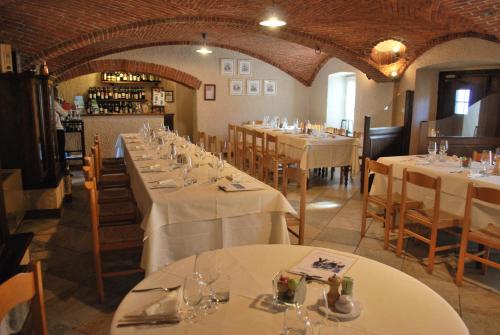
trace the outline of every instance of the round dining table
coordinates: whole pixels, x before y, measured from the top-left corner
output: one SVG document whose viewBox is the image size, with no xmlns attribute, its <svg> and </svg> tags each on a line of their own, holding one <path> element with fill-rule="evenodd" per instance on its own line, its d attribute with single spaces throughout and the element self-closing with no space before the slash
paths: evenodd
<svg viewBox="0 0 500 335">
<path fill-rule="evenodd" d="M 273 308 L 272 299 L 272 279 L 279 270 L 292 268 L 313 250 L 321 250 L 355 258 L 355 262 L 346 273 L 354 282 L 353 297 L 361 303 L 362 309 L 360 314 L 356 319 L 338 322 L 335 334 L 452 334 L 456 335 L 469 334 L 467 327 L 454 309 L 439 295 L 420 281 L 392 267 L 364 257 L 329 249 L 305 246 L 275 245 L 251 245 L 217 250 L 217 260 L 221 273 L 230 274 L 230 298 L 228 303 L 218 305 L 216 311 L 207 315 L 196 323 L 181 322 L 176 324 L 117 328 L 118 321 L 130 314 L 139 314 L 156 301 L 161 300 L 165 293 L 161 291 L 154 291 L 138 293 L 129 292 L 119 306 L 113 318 L 110 334 L 114 335 L 145 334 L 283 334 L 284 311 Z M 150 275 L 138 284 L 135 289 L 158 287 L 171 287 L 182 284 L 184 277 L 193 272 L 195 256 L 192 256 L 173 263 Z M 304 306 L 310 315 L 318 312 L 314 306 L 326 286 L 320 283 L 313 282 L 308 284 L 306 300 Z M 177 295 L 182 301 L 182 287 Z"/>
</svg>

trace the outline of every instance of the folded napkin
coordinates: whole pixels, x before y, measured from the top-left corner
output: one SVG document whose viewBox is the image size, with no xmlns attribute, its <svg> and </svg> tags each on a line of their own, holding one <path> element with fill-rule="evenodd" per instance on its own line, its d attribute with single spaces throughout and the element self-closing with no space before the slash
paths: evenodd
<svg viewBox="0 0 500 335">
<path fill-rule="evenodd" d="M 152 164 L 154 165 L 149 165 L 141 167 L 142 168 L 148 170 L 146 169 L 152 170 L 159 169 L 161 167 L 160 164 Z"/>
<path fill-rule="evenodd" d="M 152 156 L 147 154 L 145 154 L 135 157 L 135 160 L 147 160 L 152 159 Z"/>
<path fill-rule="evenodd" d="M 179 303 L 178 294 L 178 290 L 170 292 L 166 293 L 162 292 L 162 298 L 159 299 L 142 308 L 140 311 L 136 311 L 134 314 L 124 315 L 125 319 L 130 319 L 143 318 L 145 319 L 161 317 L 162 318 L 171 316 L 176 317 L 178 313 Z"/>
<path fill-rule="evenodd" d="M 163 188 L 177 188 L 177 184 L 175 180 L 171 179 L 164 179 L 166 180 L 162 180 L 155 182 L 153 186 L 151 186 L 152 189 Z"/>
</svg>

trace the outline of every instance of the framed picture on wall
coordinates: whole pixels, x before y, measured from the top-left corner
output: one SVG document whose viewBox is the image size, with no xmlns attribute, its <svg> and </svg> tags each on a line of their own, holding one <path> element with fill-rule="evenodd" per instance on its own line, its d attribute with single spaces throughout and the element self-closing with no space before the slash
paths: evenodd
<svg viewBox="0 0 500 335">
<path fill-rule="evenodd" d="M 204 84 L 204 100 L 207 101 L 215 101 L 216 99 L 216 85 L 214 84 Z"/>
<path fill-rule="evenodd" d="M 163 88 L 164 87 L 153 87 L 152 90 L 152 106 L 165 106 L 166 99 L 165 92 Z"/>
<path fill-rule="evenodd" d="M 251 95 L 253 96 L 262 94 L 260 92 L 260 80 L 247 80 L 247 95 Z"/>
<path fill-rule="evenodd" d="M 234 59 L 221 59 L 221 75 L 229 76 L 234 75 L 235 72 L 234 67 L 235 64 Z"/>
<path fill-rule="evenodd" d="M 234 80 L 230 80 L 230 95 L 242 95 L 243 93 L 243 80 L 236 80 L 232 79 Z"/>
<path fill-rule="evenodd" d="M 172 90 L 166 90 L 165 93 L 165 101 L 168 103 L 173 103 L 174 101 L 174 91 Z"/>
<path fill-rule="evenodd" d="M 264 80 L 264 85 L 263 83 L 264 89 L 264 95 L 273 96 L 277 94 L 277 81 L 275 80 Z"/>
<path fill-rule="evenodd" d="M 238 69 L 239 75 L 250 75 L 252 74 L 251 67 L 251 61 L 249 60 L 239 60 L 238 63 Z"/>
</svg>

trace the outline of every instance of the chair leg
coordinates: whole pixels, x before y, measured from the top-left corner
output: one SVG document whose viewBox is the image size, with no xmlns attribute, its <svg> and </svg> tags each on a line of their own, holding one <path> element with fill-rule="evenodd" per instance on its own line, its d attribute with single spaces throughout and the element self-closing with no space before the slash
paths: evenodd
<svg viewBox="0 0 500 335">
<path fill-rule="evenodd" d="M 273 176 L 273 187 L 276 189 L 278 189 L 278 180 L 279 174 L 278 170 L 279 166 L 278 167 L 278 162 L 276 162 L 274 163 Z"/>
<path fill-rule="evenodd" d="M 484 251 L 483 258 L 487 260 L 488 258 L 489 260 L 490 248 L 491 247 L 486 246 L 484 246 Z M 481 268 L 481 272 L 484 276 L 486 274 L 488 266 L 484 263 L 481 263 L 482 267 Z"/>
<path fill-rule="evenodd" d="M 366 232 L 366 228 L 367 212 L 367 205 L 368 205 L 366 200 L 364 200 L 363 203 L 362 216 L 361 233 L 361 237 L 364 237 Z"/>
<path fill-rule="evenodd" d="M 389 235 L 390 229 L 392 225 L 392 214 L 387 208 L 385 212 L 384 232 L 384 249 L 386 249 L 387 250 L 389 246 Z"/>
<path fill-rule="evenodd" d="M 94 264 L 96 276 L 96 284 L 98 292 L 100 304 L 104 302 L 104 288 L 103 284 L 102 267 L 101 258 L 99 253 L 95 253 L 94 256 Z"/>
<path fill-rule="evenodd" d="M 335 167 L 332 167 L 330 173 L 330 178 L 332 181 L 334 177 Z"/>
<path fill-rule="evenodd" d="M 429 249 L 428 260 L 427 273 L 432 274 L 435 261 L 435 257 L 437 238 L 438 232 L 436 227 L 431 228 L 431 235 Z"/>
<path fill-rule="evenodd" d="M 397 248 L 396 252 L 397 256 L 401 256 L 402 253 L 403 243 L 404 232 L 405 228 L 404 229 L 405 217 L 403 210 L 400 214 L 399 228 L 398 233 Z"/>
</svg>

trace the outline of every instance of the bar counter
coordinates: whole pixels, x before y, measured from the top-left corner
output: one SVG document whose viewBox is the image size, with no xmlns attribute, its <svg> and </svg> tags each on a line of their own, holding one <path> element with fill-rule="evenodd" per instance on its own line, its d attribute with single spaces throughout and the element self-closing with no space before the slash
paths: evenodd
<svg viewBox="0 0 500 335">
<path fill-rule="evenodd" d="M 90 154 L 94 139 L 96 133 L 100 135 L 101 144 L 103 153 L 103 157 L 115 157 L 115 145 L 118 135 L 122 133 L 136 133 L 145 123 L 149 123 L 151 127 L 158 127 L 162 125 L 164 121 L 164 113 L 146 113 L 144 114 L 106 114 L 84 115 L 82 117 L 84 123 L 85 135 L 85 149 L 87 154 Z"/>
</svg>

